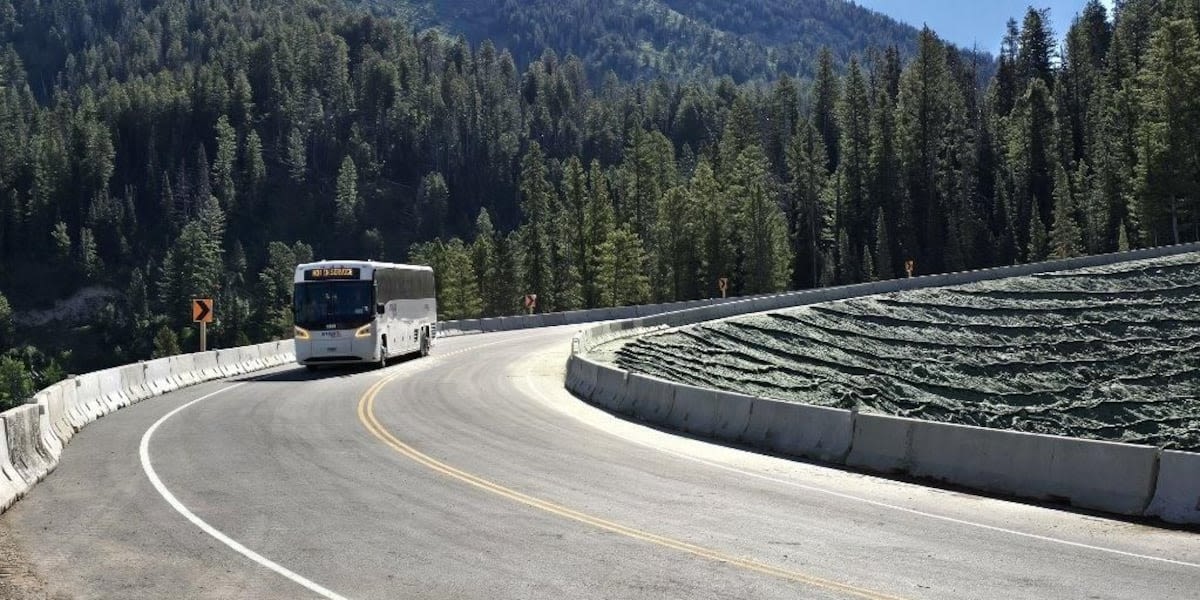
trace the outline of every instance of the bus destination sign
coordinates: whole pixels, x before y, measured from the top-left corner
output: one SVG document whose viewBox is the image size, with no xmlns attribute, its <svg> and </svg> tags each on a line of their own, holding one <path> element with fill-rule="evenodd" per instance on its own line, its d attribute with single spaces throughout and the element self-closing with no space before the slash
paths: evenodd
<svg viewBox="0 0 1200 600">
<path fill-rule="evenodd" d="M 319 268 L 309 269 L 305 271 L 305 280 L 311 281 L 318 280 L 352 280 L 360 278 L 360 268 L 338 267 L 333 268 Z"/>
</svg>

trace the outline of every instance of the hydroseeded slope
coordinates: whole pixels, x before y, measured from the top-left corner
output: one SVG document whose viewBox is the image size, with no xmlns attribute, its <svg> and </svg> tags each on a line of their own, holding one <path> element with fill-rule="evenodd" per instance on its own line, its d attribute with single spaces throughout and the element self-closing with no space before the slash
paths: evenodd
<svg viewBox="0 0 1200 600">
<path fill-rule="evenodd" d="M 1200 252 L 1169 257 L 944 288 L 893 293 L 687 327 L 638 338 L 616 351 L 616 362 L 624 368 L 676 381 L 784 400 L 947 422 L 1153 445 L 1200 452 Z"/>
</svg>

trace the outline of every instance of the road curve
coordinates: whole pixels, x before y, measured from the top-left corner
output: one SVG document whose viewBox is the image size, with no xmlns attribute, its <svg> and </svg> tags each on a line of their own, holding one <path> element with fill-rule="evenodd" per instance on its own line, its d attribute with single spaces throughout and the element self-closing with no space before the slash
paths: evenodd
<svg viewBox="0 0 1200 600">
<path fill-rule="evenodd" d="M 380 371 L 305 372 L 297 367 L 197 386 L 126 408 L 85 428 L 66 449 L 58 469 L 0 518 L 0 533 L 21 565 L 0 569 L 0 579 L 24 566 L 34 597 L 73 598 L 341 598 L 964 598 L 1193 598 L 1200 587 L 1200 535 L 887 480 L 688 439 L 611 416 L 579 401 L 563 390 L 562 377 L 573 328 L 554 328 L 443 339 L 431 358 L 404 362 Z"/>
</svg>

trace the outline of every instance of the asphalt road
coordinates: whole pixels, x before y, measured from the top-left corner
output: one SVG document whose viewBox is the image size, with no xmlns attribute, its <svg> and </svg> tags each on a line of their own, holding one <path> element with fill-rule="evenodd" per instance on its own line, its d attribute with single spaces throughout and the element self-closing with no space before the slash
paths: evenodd
<svg viewBox="0 0 1200 600">
<path fill-rule="evenodd" d="M 330 371 L 313 375 L 296 368 L 193 387 L 119 411 L 85 428 L 67 447 L 57 470 L 0 519 L 0 532 L 10 547 L 4 573 L 30 596 L 63 598 L 801 598 L 1196 598 L 1200 587 L 1200 533 L 1170 530 L 882 479 L 688 439 L 613 417 L 577 400 L 563 390 L 562 379 L 572 329 L 558 328 L 441 340 L 432 357 L 397 364 L 381 371 Z"/>
</svg>

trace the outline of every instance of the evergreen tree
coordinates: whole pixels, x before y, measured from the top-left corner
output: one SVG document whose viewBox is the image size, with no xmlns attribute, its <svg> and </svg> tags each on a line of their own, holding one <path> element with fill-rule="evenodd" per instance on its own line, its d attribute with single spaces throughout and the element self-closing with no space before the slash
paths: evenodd
<svg viewBox="0 0 1200 600">
<path fill-rule="evenodd" d="M 607 259 L 603 245 L 607 242 L 614 227 L 614 219 L 612 203 L 609 195 L 607 180 L 598 161 L 593 161 L 589 172 L 585 230 L 584 258 L 581 263 L 583 288 L 585 305 L 589 307 L 610 306 L 612 303 L 605 303 L 602 298 L 605 292 L 600 270 Z"/>
<path fill-rule="evenodd" d="M 792 272 L 792 284 L 794 288 L 815 287 L 820 284 L 822 268 L 828 245 L 832 237 L 832 205 L 828 203 L 825 149 L 817 130 L 811 123 L 804 123 L 794 137 L 788 153 L 788 160 L 792 183 L 791 201 L 787 213 L 792 252 L 795 259 Z"/>
<path fill-rule="evenodd" d="M 836 112 L 838 103 L 841 95 L 836 74 L 834 73 L 832 52 L 826 47 L 821 50 L 818 59 L 817 75 L 814 84 L 813 124 L 824 143 L 824 152 L 827 162 L 824 167 L 827 172 L 831 172 L 839 165 L 838 141 L 840 137 Z"/>
<path fill-rule="evenodd" d="M 1194 224 L 1200 221 L 1200 143 L 1195 134 L 1200 128 L 1200 39 L 1197 35 L 1195 19 L 1180 7 L 1177 13 L 1167 18 L 1153 35 L 1145 67 L 1137 82 L 1142 111 L 1138 132 L 1138 209 L 1143 238 L 1152 243 L 1181 243 L 1181 224 L 1191 220 Z"/>
<path fill-rule="evenodd" d="M 840 158 L 838 180 L 841 187 L 839 213 L 836 218 L 855 246 L 867 238 L 875 211 L 869 192 L 870 177 L 869 172 L 871 143 L 870 138 L 870 109 L 866 82 L 856 59 L 852 59 L 846 79 L 845 92 L 838 107 L 840 136 L 839 145 Z"/>
<path fill-rule="evenodd" d="M 26 368 L 23 362 L 13 357 L 5 355 L 0 357 L 0 409 L 5 410 L 25 403 L 34 393 L 34 383 L 31 375 Z"/>
<path fill-rule="evenodd" d="M 718 279 L 733 277 L 733 258 L 734 254 L 732 237 L 733 213 L 726 195 L 722 190 L 707 159 L 701 158 L 696 168 L 690 183 L 690 193 L 699 209 L 700 272 L 700 279 L 697 283 L 697 288 L 703 296 L 710 297 L 718 294 Z"/>
<path fill-rule="evenodd" d="M 162 358 L 177 355 L 181 353 L 178 337 L 170 327 L 163 325 L 159 329 L 154 339 L 154 349 L 151 358 Z"/>
<path fill-rule="evenodd" d="M 750 147 L 739 156 L 731 176 L 730 195 L 735 208 L 735 234 L 737 254 L 740 258 L 740 268 L 735 283 L 743 294 L 758 294 L 786 289 L 790 273 L 791 259 L 787 236 L 786 220 L 766 182 L 768 165 L 760 147 Z"/>
<path fill-rule="evenodd" d="M 875 261 L 875 274 L 879 280 L 895 279 L 896 273 L 893 266 L 892 250 L 882 207 L 877 211 L 876 226 Z"/>
<path fill-rule="evenodd" d="M 237 153 L 237 133 L 230 124 L 227 116 L 223 115 L 217 120 L 216 129 L 217 153 L 212 165 L 212 180 L 214 184 L 213 191 L 227 212 L 232 211 L 235 203 L 235 185 L 234 178 Z"/>
<path fill-rule="evenodd" d="M 417 190 L 416 203 L 420 220 L 421 236 L 426 239 L 444 237 L 448 215 L 450 191 L 442 174 L 438 172 L 432 172 L 423 176 Z"/>
<path fill-rule="evenodd" d="M 493 317 L 504 313 L 505 302 L 496 296 L 501 284 L 497 279 L 498 275 L 496 234 L 490 216 L 486 210 L 482 208 L 476 220 L 475 236 L 471 249 L 473 267 L 482 304 L 482 316 Z"/>
<path fill-rule="evenodd" d="M 360 208 L 360 199 L 357 188 L 358 180 L 357 170 L 351 157 L 346 156 L 343 160 L 337 176 L 337 185 L 335 197 L 335 224 L 340 234 L 349 235 L 357 228 Z"/>
<path fill-rule="evenodd" d="M 520 231 L 522 251 L 524 256 L 523 267 L 526 278 L 525 282 L 528 288 L 526 292 L 546 297 L 551 290 L 551 226 L 552 216 L 551 211 L 552 189 L 547 179 L 544 157 L 539 144 L 532 142 L 521 162 L 521 210 L 525 219 Z"/>
<path fill-rule="evenodd" d="M 670 189 L 663 195 L 658 212 L 658 221 L 656 237 L 658 241 L 657 264 L 655 276 L 657 299 L 664 302 L 695 299 L 700 291 L 695 288 L 701 267 L 697 244 L 700 231 L 700 209 L 695 204 L 687 188 L 678 186 Z"/>
<path fill-rule="evenodd" d="M 1030 220 L 1030 226 L 1029 241 L 1026 256 L 1026 262 L 1036 262 L 1044 260 L 1048 254 L 1048 239 L 1044 223 L 1039 209 L 1035 203 L 1034 212 Z"/>
<path fill-rule="evenodd" d="M 1076 208 L 1070 184 L 1065 170 L 1059 167 L 1056 176 L 1053 221 L 1049 236 L 1050 258 L 1069 258 L 1081 255 L 1083 247 L 1080 230 L 1076 218 Z"/>
<path fill-rule="evenodd" d="M 600 248 L 601 264 L 598 277 L 601 288 L 601 305 L 606 306 L 623 306 L 648 302 L 650 295 L 650 283 L 646 271 L 646 254 L 641 240 L 628 223 L 610 232 L 608 238 Z"/>
</svg>

